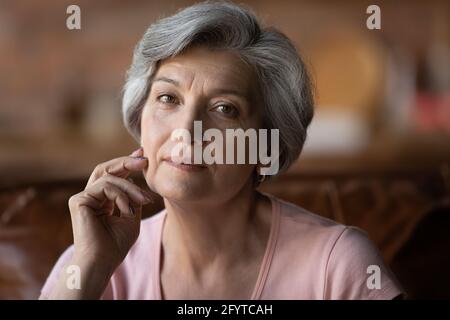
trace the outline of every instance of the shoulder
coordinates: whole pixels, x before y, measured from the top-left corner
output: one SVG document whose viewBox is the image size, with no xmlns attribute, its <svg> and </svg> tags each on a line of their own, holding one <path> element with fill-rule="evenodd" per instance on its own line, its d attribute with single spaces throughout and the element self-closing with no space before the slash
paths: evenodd
<svg viewBox="0 0 450 320">
<path fill-rule="evenodd" d="M 308 244 L 309 247 L 327 247 L 331 248 L 348 227 L 344 225 L 332 220 L 311 212 L 301 207 L 294 204 L 272 196 L 275 214 L 278 210 L 279 220 L 280 238 L 285 242 L 297 242 L 301 241 Z"/>
<path fill-rule="evenodd" d="M 325 287 L 324 296 L 330 299 L 391 299 L 403 293 L 403 290 L 392 272 L 386 264 L 378 249 L 369 238 L 366 232 L 356 227 L 347 227 L 338 239 L 329 255 L 327 263 Z"/>
<path fill-rule="evenodd" d="M 294 204 L 273 197 L 275 206 L 275 210 L 279 210 L 279 231 L 277 249 L 277 257 L 282 261 L 289 261 L 291 275 L 298 273 L 298 277 L 302 282 L 302 286 L 309 288 L 311 292 L 315 292 L 315 298 L 334 299 L 370 299 L 383 298 L 390 299 L 402 292 L 392 272 L 385 265 L 381 255 L 376 247 L 369 238 L 366 232 L 356 227 L 343 225 L 327 218 L 322 217 Z M 367 281 L 374 270 L 380 274 L 381 282 L 376 285 L 376 289 L 372 290 Z M 314 279 L 312 283 L 308 283 L 309 279 Z"/>
<path fill-rule="evenodd" d="M 344 225 L 333 220 L 320 216 L 292 203 L 274 197 L 276 207 L 275 210 L 279 210 L 280 229 L 281 237 L 288 241 L 307 241 L 309 246 L 314 246 L 321 243 L 329 245 L 329 253 L 338 251 L 344 246 L 347 252 L 349 250 L 358 254 L 378 252 L 370 240 L 367 233 L 358 227 Z"/>
</svg>

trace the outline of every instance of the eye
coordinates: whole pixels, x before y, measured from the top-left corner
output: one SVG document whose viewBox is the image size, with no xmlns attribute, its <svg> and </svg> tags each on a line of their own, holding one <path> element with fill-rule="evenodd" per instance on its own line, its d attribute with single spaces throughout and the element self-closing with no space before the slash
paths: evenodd
<svg viewBox="0 0 450 320">
<path fill-rule="evenodd" d="M 239 114 L 238 110 L 234 106 L 225 104 L 222 104 L 217 106 L 213 109 L 215 110 L 227 117 L 234 118 L 238 116 Z"/>
<path fill-rule="evenodd" d="M 159 101 L 166 104 L 176 104 L 178 102 L 176 97 L 172 95 L 166 94 L 164 94 L 157 97 L 158 102 Z"/>
</svg>

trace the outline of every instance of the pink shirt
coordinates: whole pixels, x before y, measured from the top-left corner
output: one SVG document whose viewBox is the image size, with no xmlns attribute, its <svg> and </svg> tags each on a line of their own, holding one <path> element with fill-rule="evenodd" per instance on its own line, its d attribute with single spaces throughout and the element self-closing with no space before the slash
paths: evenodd
<svg viewBox="0 0 450 320">
<path fill-rule="evenodd" d="M 342 225 L 333 221 L 311 213 L 300 207 L 266 194 L 272 200 L 272 225 L 265 253 L 251 299 L 391 299 L 402 293 L 402 289 L 391 272 L 384 264 L 378 251 L 362 230 Z M 163 226 L 167 214 L 165 210 L 142 221 L 140 236 L 123 262 L 115 271 L 102 297 L 104 299 L 161 299 L 160 268 L 161 238 Z M 73 245 L 62 254 L 48 278 L 42 290 L 43 297 L 47 297 L 60 272 L 70 258 L 73 251 Z"/>
</svg>

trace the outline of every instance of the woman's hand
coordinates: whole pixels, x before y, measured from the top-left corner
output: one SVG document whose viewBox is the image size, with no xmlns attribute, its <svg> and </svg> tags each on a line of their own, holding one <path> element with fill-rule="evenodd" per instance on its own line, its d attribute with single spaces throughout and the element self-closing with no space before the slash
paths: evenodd
<svg viewBox="0 0 450 320">
<path fill-rule="evenodd" d="M 76 265 L 80 271 L 80 288 L 76 290 L 71 289 L 67 286 L 68 280 L 68 272 L 62 272 L 49 297 L 51 299 L 97 299 L 101 297 L 114 271 L 123 260 L 139 235 L 142 206 L 152 201 L 150 194 L 126 179 L 134 171 L 141 171 L 147 167 L 148 161 L 143 155 L 142 149 L 138 149 L 129 156 L 117 158 L 99 165 L 95 168 L 90 177 L 85 190 L 73 196 L 69 200 L 74 239 L 74 249 L 72 257 L 65 267 Z"/>
<path fill-rule="evenodd" d="M 104 263 L 114 269 L 120 264 L 139 235 L 142 206 L 152 201 L 150 194 L 126 179 L 131 172 L 144 170 L 148 164 L 148 160 L 142 156 L 142 149 L 138 149 L 130 156 L 117 158 L 101 164 L 96 167 L 90 177 L 85 190 L 69 198 L 69 207 L 71 215 L 74 239 L 74 256 L 98 263 Z"/>
</svg>

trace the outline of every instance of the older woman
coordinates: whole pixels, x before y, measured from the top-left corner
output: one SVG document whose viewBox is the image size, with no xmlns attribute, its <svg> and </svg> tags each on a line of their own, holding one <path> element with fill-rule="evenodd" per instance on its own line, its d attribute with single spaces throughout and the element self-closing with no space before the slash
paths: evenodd
<svg viewBox="0 0 450 320">
<path fill-rule="evenodd" d="M 192 133 L 195 121 L 201 121 L 203 129 L 216 129 L 223 133 L 229 129 L 279 129 L 279 162 L 280 172 L 286 169 L 300 154 L 313 113 L 313 101 L 310 81 L 305 66 L 289 39 L 276 30 L 262 28 L 254 15 L 247 9 L 228 3 L 202 3 L 187 8 L 150 26 L 135 49 L 132 65 L 128 72 L 123 101 L 124 124 L 142 146 L 132 154 L 97 165 L 84 191 L 71 197 L 69 204 L 73 226 L 74 244 L 60 258 L 43 288 L 41 298 L 62 299 L 100 298 L 107 299 L 390 299 L 399 295 L 401 290 L 375 248 L 364 233 L 358 229 L 341 225 L 271 196 L 257 192 L 255 188 L 264 178 L 261 164 L 241 163 L 191 163 L 185 154 L 180 160 L 174 159 L 172 152 L 177 142 L 171 134 L 180 128 Z M 151 201 L 150 195 L 125 178 L 133 171 L 142 172 L 150 189 L 164 197 L 165 210 L 141 222 L 142 206 Z M 203 143 L 194 137 L 188 144 L 197 145 Z M 114 214 L 114 207 L 120 211 L 119 215 Z"/>
</svg>

